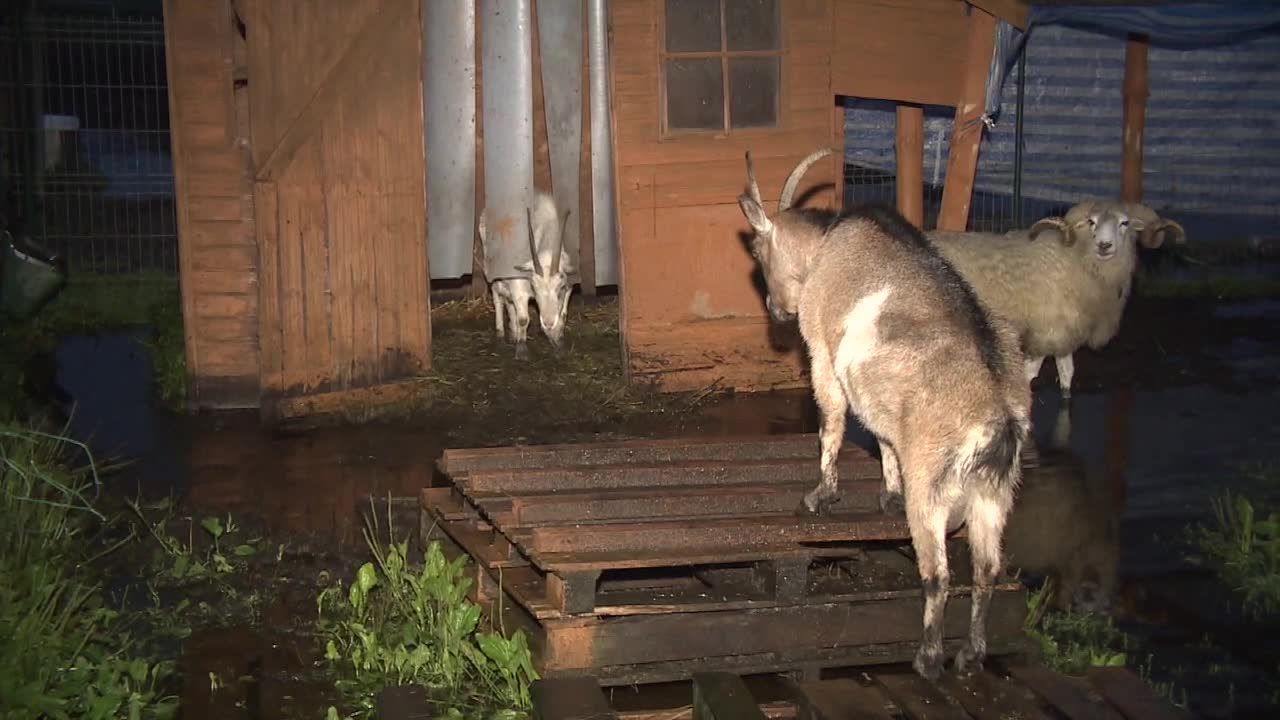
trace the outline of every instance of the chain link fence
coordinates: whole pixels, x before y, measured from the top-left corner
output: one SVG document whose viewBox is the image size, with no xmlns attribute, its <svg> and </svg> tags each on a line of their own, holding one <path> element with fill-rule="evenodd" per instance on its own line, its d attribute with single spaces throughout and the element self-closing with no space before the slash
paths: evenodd
<svg viewBox="0 0 1280 720">
<path fill-rule="evenodd" d="M 161 17 L 127 17 L 54 14 L 27 16 L 6 12 L 0 22 L 0 65 L 0 95 L 4 100 L 0 118 L 0 186 L 4 191 L 4 214 L 34 241 L 64 259 L 71 272 L 137 276 L 149 272 L 177 275 L 178 249 L 163 24 Z"/>
</svg>

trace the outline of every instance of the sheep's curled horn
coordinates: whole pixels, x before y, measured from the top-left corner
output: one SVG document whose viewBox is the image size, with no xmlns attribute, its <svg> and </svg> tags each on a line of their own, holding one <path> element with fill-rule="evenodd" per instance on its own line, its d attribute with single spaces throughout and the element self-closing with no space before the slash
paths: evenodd
<svg viewBox="0 0 1280 720">
<path fill-rule="evenodd" d="M 1035 222 L 1029 230 L 1029 236 L 1031 240 L 1035 240 L 1039 234 L 1047 230 L 1058 230 L 1062 235 L 1064 245 L 1069 245 L 1073 244 L 1075 239 L 1070 227 L 1064 218 L 1056 216 L 1044 218 Z"/>
<path fill-rule="evenodd" d="M 1136 203 L 1126 203 L 1123 208 L 1129 213 L 1130 217 L 1137 220 L 1140 224 L 1139 242 L 1146 248 L 1158 248 L 1163 244 L 1165 234 L 1176 244 L 1184 244 L 1186 235 L 1183 227 L 1175 221 L 1161 217 L 1153 210 L 1147 206 Z"/>
</svg>

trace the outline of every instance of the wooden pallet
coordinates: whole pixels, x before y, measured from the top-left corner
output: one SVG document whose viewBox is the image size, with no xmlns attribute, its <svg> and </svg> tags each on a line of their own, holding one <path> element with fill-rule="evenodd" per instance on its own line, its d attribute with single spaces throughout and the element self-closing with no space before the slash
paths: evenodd
<svg viewBox="0 0 1280 720">
<path fill-rule="evenodd" d="M 880 462 L 860 449 L 848 446 L 839 458 L 844 496 L 836 513 L 817 519 L 796 515 L 802 497 L 818 479 L 816 434 L 725 440 L 671 440 L 446 451 L 440 465 L 452 484 L 422 491 L 423 538 L 442 540 L 450 552 L 467 555 L 476 563 L 476 597 L 501 609 L 534 635 L 544 675 L 589 671 L 608 684 L 674 679 L 705 668 L 762 671 L 895 661 L 910 657 L 920 633 L 921 604 L 918 574 L 907 552 L 909 532 L 904 519 L 879 512 Z M 1018 639 L 1026 602 L 1022 586 L 1006 577 L 998 586 L 990 615 L 993 648 L 1011 647 Z M 953 644 L 963 638 L 968 618 L 967 547 L 953 547 L 954 597 L 947 610 L 947 636 Z"/>
<path fill-rule="evenodd" d="M 1141 679 L 1125 668 L 1097 668 L 1085 678 L 1068 677 L 1038 667 L 1016 666 L 991 669 L 967 678 L 946 675 L 938 684 L 930 684 L 908 670 L 860 672 L 859 677 L 792 683 L 787 698 L 759 703 L 745 682 L 736 674 L 716 672 L 694 674 L 690 702 L 685 707 L 643 711 L 613 709 L 595 677 L 585 676 L 535 681 L 532 691 L 535 720 L 760 720 L 769 719 L 826 720 L 957 720 L 1011 718 L 1030 720 L 1064 717 L 1070 720 L 1182 720 L 1191 716 L 1160 698 Z"/>
</svg>

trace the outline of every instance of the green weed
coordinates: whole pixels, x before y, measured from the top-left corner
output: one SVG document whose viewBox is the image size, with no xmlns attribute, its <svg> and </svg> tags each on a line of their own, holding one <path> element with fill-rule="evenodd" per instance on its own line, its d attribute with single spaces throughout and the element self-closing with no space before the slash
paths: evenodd
<svg viewBox="0 0 1280 720">
<path fill-rule="evenodd" d="M 1063 612 L 1050 609 L 1052 586 L 1051 580 L 1028 596 L 1028 611 L 1024 625 L 1025 632 L 1034 643 L 1042 662 L 1048 667 L 1059 672 L 1076 675 L 1083 674 L 1089 667 L 1106 666 L 1125 666 L 1132 640 L 1115 626 L 1111 618 L 1100 614 Z"/>
<path fill-rule="evenodd" d="M 171 717 L 178 704 L 176 698 L 164 693 L 174 669 L 170 663 L 154 663 L 132 655 L 133 641 L 119 622 L 119 614 L 104 605 L 101 588 L 86 575 L 88 536 L 106 519 L 93 506 L 89 497 L 98 489 L 97 474 L 91 459 L 86 467 L 72 468 L 69 448 L 87 453 L 87 448 L 60 437 L 6 424 L 0 427 L 0 576 L 5 580 L 0 585 L 0 718 L 126 718 L 134 719 Z"/>
<path fill-rule="evenodd" d="M 1241 594 L 1245 611 L 1257 618 L 1280 611 L 1280 513 L 1273 509 L 1256 508 L 1248 498 L 1225 491 L 1220 497 L 1212 500 L 1213 524 L 1199 526 L 1192 531 L 1192 538 L 1202 555 L 1192 560 L 1211 566 L 1231 589 Z"/>
<path fill-rule="evenodd" d="M 318 594 L 319 630 L 328 663 L 340 675 L 337 685 L 357 708 L 356 716 L 372 714 L 375 694 L 384 687 L 411 684 L 423 685 L 440 705 L 443 718 L 526 718 L 530 706 L 529 685 L 537 676 L 525 635 L 520 630 L 507 637 L 493 629 L 481 630 L 481 608 L 465 598 L 473 581 L 465 575 L 465 556 L 447 562 L 437 541 L 428 545 L 420 569 L 409 567 L 407 542 L 377 542 L 376 530 L 364 533 L 375 560 L 362 566 L 347 588 L 340 582 Z"/>
</svg>

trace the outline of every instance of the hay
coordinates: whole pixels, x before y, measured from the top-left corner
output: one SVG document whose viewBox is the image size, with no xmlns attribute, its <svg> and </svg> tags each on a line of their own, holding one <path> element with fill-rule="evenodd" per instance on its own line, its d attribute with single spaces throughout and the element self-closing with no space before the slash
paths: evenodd
<svg viewBox="0 0 1280 720">
<path fill-rule="evenodd" d="M 492 307 L 482 299 L 447 302 L 433 308 L 433 370 L 422 377 L 423 388 L 419 409 L 430 413 L 437 422 L 442 414 L 453 420 L 452 434 L 487 443 L 573 435 L 572 430 L 595 433 L 640 417 L 686 412 L 711 394 L 706 392 L 683 395 L 663 394 L 648 386 L 626 383 L 616 302 L 607 301 L 587 305 L 576 301 L 570 304 L 565 352 L 556 355 L 533 318 L 529 331 L 529 358 L 525 361 L 515 359 L 513 343 L 497 338 Z"/>
</svg>

